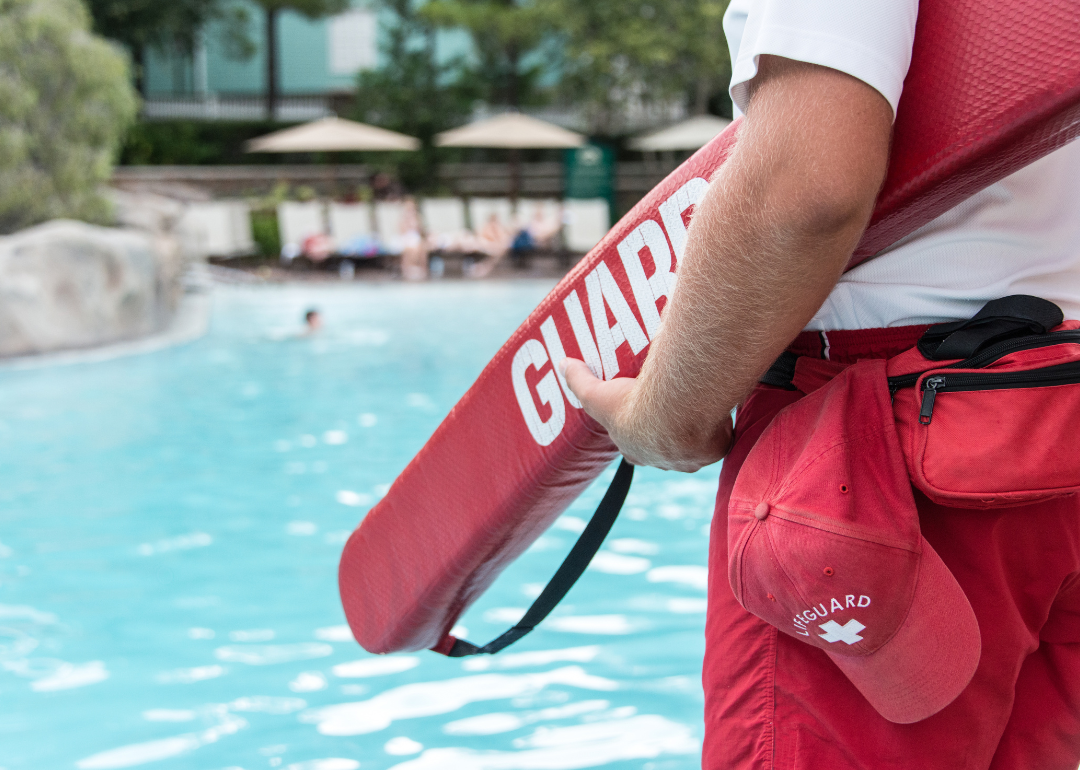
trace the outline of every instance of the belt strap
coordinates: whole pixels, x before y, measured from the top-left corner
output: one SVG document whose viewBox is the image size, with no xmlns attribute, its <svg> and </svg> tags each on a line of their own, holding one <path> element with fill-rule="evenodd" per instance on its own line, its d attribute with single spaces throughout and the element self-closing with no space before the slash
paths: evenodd
<svg viewBox="0 0 1080 770">
<path fill-rule="evenodd" d="M 1013 295 L 990 301 L 970 320 L 932 325 L 919 341 L 918 346 L 921 353 L 930 360 L 968 359 L 990 344 L 1010 338 L 1034 334 L 1045 334 L 1063 321 L 1063 313 L 1058 306 L 1047 300 L 1028 295 Z"/>
<path fill-rule="evenodd" d="M 793 383 L 796 367 L 799 355 L 789 351 L 784 351 L 760 379 L 760 383 L 789 390 L 797 390 Z"/>
</svg>

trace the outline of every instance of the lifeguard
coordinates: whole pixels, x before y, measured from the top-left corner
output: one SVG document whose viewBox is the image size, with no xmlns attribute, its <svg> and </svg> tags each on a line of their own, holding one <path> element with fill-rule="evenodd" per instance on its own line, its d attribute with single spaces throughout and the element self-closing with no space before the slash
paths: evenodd
<svg viewBox="0 0 1080 770">
<path fill-rule="evenodd" d="M 430 648 L 452 655 L 462 644 L 448 633 L 459 616 L 617 455 L 673 469 L 692 469 L 725 456 L 712 538 L 705 686 L 707 768 L 1015 768 L 1075 768 L 1080 762 L 1080 687 L 1073 587 L 1080 545 L 1075 495 L 1013 508 L 947 507 L 912 491 L 888 413 L 891 400 L 914 403 L 916 380 L 890 394 L 883 359 L 902 360 L 932 323 L 970 318 L 986 301 L 1019 293 L 1053 300 L 1070 320 L 1080 318 L 1079 147 L 1067 144 L 1080 130 L 1080 17 L 1074 4 L 1021 0 L 935 0 L 859 3 L 848 0 L 765 0 L 757 7 L 734 2 L 727 23 L 735 60 L 732 97 L 747 116 L 688 161 L 627 215 L 520 327 L 350 539 L 341 558 L 340 585 L 347 618 L 356 638 L 373 653 Z M 778 437 L 786 407 L 832 420 L 832 428 L 872 426 L 864 453 L 831 455 L 827 485 L 794 485 L 792 491 L 817 490 L 809 499 L 786 505 L 770 482 L 817 467 L 786 456 L 767 474 L 750 453 L 810 446 L 829 434 L 803 430 L 815 420 L 797 421 L 802 443 Z M 741 577 L 765 591 L 733 592 L 729 539 L 736 531 L 758 546 L 790 525 L 829 533 L 830 547 L 847 545 L 852 527 L 859 531 L 857 560 L 790 559 L 791 548 L 747 561 Z M 791 618 L 843 595 L 844 610 L 805 623 L 819 647 L 809 646 Z M 808 409 L 839 393 L 854 393 L 859 412 Z M 867 420 L 865 390 L 839 390 L 855 379 L 874 384 L 875 419 Z M 950 396 L 938 396 L 932 429 L 951 425 Z M 884 448 L 888 462 L 854 462 Z M 912 660 L 938 670 L 922 682 Z M 672 287 L 665 255 L 679 263 Z M 740 405 L 734 432 L 727 415 Z M 563 355 L 578 361 L 557 369 Z"/>
<path fill-rule="evenodd" d="M 704 682 L 706 702 L 705 768 L 964 768 L 1071 769 L 1080 764 L 1080 505 L 1075 494 L 1017 507 L 992 501 L 952 508 L 911 493 L 881 361 L 913 347 L 929 325 L 971 318 L 986 302 L 1013 294 L 1051 299 L 1069 319 L 1080 319 L 1080 144 L 1069 145 L 990 186 L 852 270 L 845 271 L 870 216 L 888 166 L 894 116 L 905 87 L 920 9 L 917 0 L 734 0 L 724 21 L 734 62 L 731 95 L 745 116 L 734 151 L 698 204 L 663 325 L 638 378 L 602 382 L 581 361 L 567 361 L 564 374 L 572 392 L 632 462 L 689 471 L 725 457 L 712 532 Z M 794 628 L 778 608 L 842 582 L 875 583 L 883 596 L 864 611 L 846 607 L 836 623 L 802 612 Z M 790 356 L 830 362 L 842 375 L 799 381 L 755 384 L 786 347 Z M 1062 21 L 1076 30 L 1080 12 L 1070 5 Z M 728 415 L 738 405 L 734 432 Z"/>
</svg>

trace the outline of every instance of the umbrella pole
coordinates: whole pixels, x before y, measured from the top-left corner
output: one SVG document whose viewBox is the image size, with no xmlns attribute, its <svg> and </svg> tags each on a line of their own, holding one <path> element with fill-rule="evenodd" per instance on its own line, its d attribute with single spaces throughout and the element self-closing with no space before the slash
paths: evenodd
<svg viewBox="0 0 1080 770">
<path fill-rule="evenodd" d="M 334 153 L 327 153 L 327 162 L 324 169 L 327 188 L 326 198 L 331 199 L 336 198 L 337 186 L 337 161 Z"/>
<path fill-rule="evenodd" d="M 513 211 L 516 215 L 517 206 L 521 183 L 521 165 L 520 150 L 516 148 L 511 148 L 509 152 L 510 189 L 509 194 Z"/>
</svg>

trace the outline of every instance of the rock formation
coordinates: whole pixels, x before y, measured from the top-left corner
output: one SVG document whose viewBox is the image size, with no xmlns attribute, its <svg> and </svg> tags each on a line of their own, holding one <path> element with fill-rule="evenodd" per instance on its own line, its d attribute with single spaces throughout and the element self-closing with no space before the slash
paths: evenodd
<svg viewBox="0 0 1080 770">
<path fill-rule="evenodd" d="M 56 220 L 0 238 L 0 357 L 96 346 L 136 338 L 162 331 L 172 318 L 182 295 L 181 274 L 190 255 L 184 252 L 181 239 L 169 230 L 176 221 L 167 211 L 138 206 L 125 213 L 124 204 L 118 200 L 118 217 L 128 228 L 106 228 L 68 220 Z M 140 216 L 145 221 L 129 221 Z"/>
</svg>

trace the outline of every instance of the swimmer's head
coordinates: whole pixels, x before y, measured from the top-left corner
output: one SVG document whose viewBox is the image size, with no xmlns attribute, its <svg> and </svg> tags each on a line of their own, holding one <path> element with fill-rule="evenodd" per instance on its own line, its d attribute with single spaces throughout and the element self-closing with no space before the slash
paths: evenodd
<svg viewBox="0 0 1080 770">
<path fill-rule="evenodd" d="M 322 318 L 320 312 L 316 309 L 309 309 L 305 314 L 305 321 L 307 326 L 310 331 L 315 331 L 321 328 L 322 324 Z"/>
</svg>

